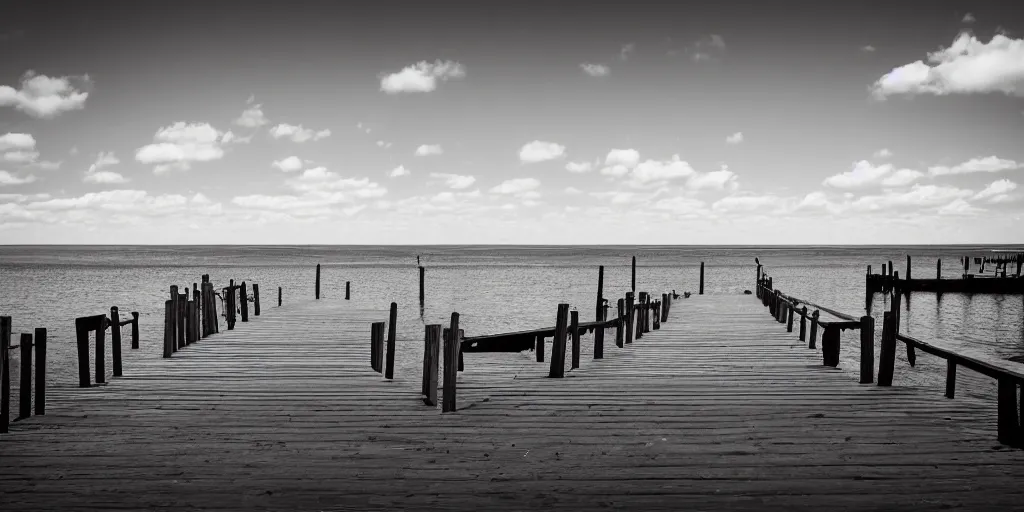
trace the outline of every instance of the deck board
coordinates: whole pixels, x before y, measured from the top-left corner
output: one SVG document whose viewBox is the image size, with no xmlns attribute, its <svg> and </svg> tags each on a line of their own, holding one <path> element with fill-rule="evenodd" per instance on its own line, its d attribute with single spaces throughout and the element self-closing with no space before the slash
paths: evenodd
<svg viewBox="0 0 1024 512">
<path fill-rule="evenodd" d="M 995 441 L 995 402 L 974 398 L 944 399 L 940 390 L 858 384 L 856 374 L 822 366 L 820 356 L 770 318 L 753 298 L 699 296 L 673 303 L 671 320 L 623 349 L 614 346 L 613 328 L 606 335 L 605 359 L 593 361 L 590 337 L 585 335 L 580 366 L 561 379 L 546 379 L 549 363 L 536 363 L 532 353 L 466 353 L 466 371 L 459 375 L 459 411 L 450 415 L 423 405 L 419 397 L 421 340 L 399 339 L 399 348 L 417 356 L 399 358 L 395 381 L 387 381 L 368 367 L 369 323 L 386 319 L 386 310 L 361 309 L 344 302 L 319 301 L 277 308 L 177 352 L 171 360 L 135 360 L 123 377 L 90 389 L 51 389 L 46 415 L 14 423 L 10 434 L 0 436 L 0 508 L 19 511 L 141 509 L 267 510 L 500 509 L 766 509 L 1011 509 L 1021 503 L 1024 451 L 1004 448 Z"/>
</svg>

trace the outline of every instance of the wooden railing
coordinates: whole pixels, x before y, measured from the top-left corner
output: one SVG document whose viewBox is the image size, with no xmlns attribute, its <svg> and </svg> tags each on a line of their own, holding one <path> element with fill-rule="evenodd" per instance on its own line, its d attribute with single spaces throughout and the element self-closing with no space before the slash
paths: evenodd
<svg viewBox="0 0 1024 512">
<path fill-rule="evenodd" d="M 34 366 L 34 380 L 36 388 L 34 407 L 34 414 L 45 415 L 46 378 L 47 330 L 43 328 L 35 328 L 34 333 L 21 333 L 19 345 L 11 345 L 12 317 L 3 315 L 0 319 L 0 433 L 5 433 L 9 431 L 11 377 L 10 372 L 10 352 L 17 348 L 20 352 L 19 414 L 16 420 L 29 418 L 33 413 L 32 391 Z M 33 366 L 33 348 L 35 359 Z"/>
</svg>

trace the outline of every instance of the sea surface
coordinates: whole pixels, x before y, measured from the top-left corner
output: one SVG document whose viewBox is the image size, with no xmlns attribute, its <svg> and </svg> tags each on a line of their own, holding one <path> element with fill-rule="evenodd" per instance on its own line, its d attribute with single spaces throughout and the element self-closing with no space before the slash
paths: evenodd
<svg viewBox="0 0 1024 512">
<path fill-rule="evenodd" d="M 855 316 L 865 315 L 865 275 L 868 264 L 877 273 L 890 260 L 903 277 L 908 254 L 912 258 L 914 277 L 934 277 L 939 259 L 945 278 L 962 275 L 961 256 L 978 257 L 1001 251 L 1020 252 L 1021 246 L 819 246 L 755 247 L 725 246 L 0 246 L 0 315 L 13 317 L 13 344 L 21 334 L 42 326 L 48 328 L 49 386 L 76 386 L 75 317 L 103 314 L 116 305 L 125 320 L 133 310 L 140 313 L 141 349 L 129 350 L 130 328 L 124 327 L 125 372 L 131 373 L 132 359 L 161 355 L 163 308 L 171 284 L 189 288 L 206 273 L 219 289 L 231 279 L 259 284 L 263 314 L 273 314 L 279 286 L 286 304 L 313 299 L 316 264 L 322 265 L 322 298 L 342 299 L 346 280 L 351 282 L 353 302 L 384 309 L 396 301 L 400 310 L 399 338 L 421 340 L 424 324 L 447 323 L 452 312 L 460 312 L 461 326 L 469 336 L 553 325 L 557 303 L 568 303 L 579 310 L 581 321 L 593 320 L 599 266 L 605 266 L 604 295 L 613 304 L 630 289 L 631 257 L 637 256 L 637 291 L 698 293 L 700 264 L 705 263 L 704 294 L 736 296 L 736 300 L 757 300 L 742 293 L 754 289 L 758 257 L 778 290 Z M 969 353 L 1001 359 L 1024 355 L 1024 296 L 914 293 L 903 304 L 901 332 Z M 899 344 L 895 384 L 929 387 L 942 394 L 945 361 L 920 353 L 916 368 L 908 367 L 903 344 Z M 994 383 L 961 370 L 957 391 L 991 398 Z M 842 364 L 855 381 L 859 354 L 858 334 L 843 333 Z M 12 350 L 12 416 L 17 415 L 19 352 Z M 426 269 L 426 299 L 422 317 L 419 309 L 417 255 Z M 876 345 L 880 335 L 881 313 L 889 304 L 877 294 L 870 313 L 876 317 Z M 770 317 L 765 313 L 766 329 L 772 329 Z"/>
</svg>

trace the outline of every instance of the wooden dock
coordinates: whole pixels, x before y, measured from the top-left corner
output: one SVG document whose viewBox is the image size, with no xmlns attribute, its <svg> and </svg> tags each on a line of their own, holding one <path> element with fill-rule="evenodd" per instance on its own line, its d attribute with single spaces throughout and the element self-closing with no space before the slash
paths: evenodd
<svg viewBox="0 0 1024 512">
<path fill-rule="evenodd" d="M 179 350 L 173 358 L 139 361 L 103 387 L 50 389 L 46 414 L 12 424 L 10 433 L 0 436 L 0 509 L 21 511 L 142 509 L 203 510 L 523 510 L 527 509 L 746 510 L 937 510 L 1011 510 L 1023 503 L 1024 452 L 996 443 L 994 403 L 970 398 L 945 399 L 940 390 L 859 385 L 857 374 L 821 365 L 821 355 L 771 319 L 755 297 L 701 295 L 673 304 L 671 321 L 621 349 L 606 342 L 603 360 L 593 360 L 585 338 L 581 366 L 560 379 L 548 379 L 548 363 L 537 363 L 531 353 L 467 353 L 458 384 L 458 411 L 444 414 L 420 400 L 420 361 L 401 358 L 389 382 L 369 367 L 370 323 L 387 320 L 387 310 L 361 310 L 350 302 L 315 301 L 265 309 L 259 318 Z M 399 349 L 422 352 L 423 340 L 399 340 Z"/>
</svg>

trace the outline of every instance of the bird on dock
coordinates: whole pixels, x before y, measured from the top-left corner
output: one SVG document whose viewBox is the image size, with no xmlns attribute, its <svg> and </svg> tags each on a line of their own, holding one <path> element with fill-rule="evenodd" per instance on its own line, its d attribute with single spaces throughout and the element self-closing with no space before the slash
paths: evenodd
<svg viewBox="0 0 1024 512">
<path fill-rule="evenodd" d="M 673 289 L 671 294 L 673 299 L 675 299 L 679 298 L 679 294 Z"/>
<path fill-rule="evenodd" d="M 683 298 L 689 298 L 691 296 L 691 292 L 684 292 Z"/>
</svg>

